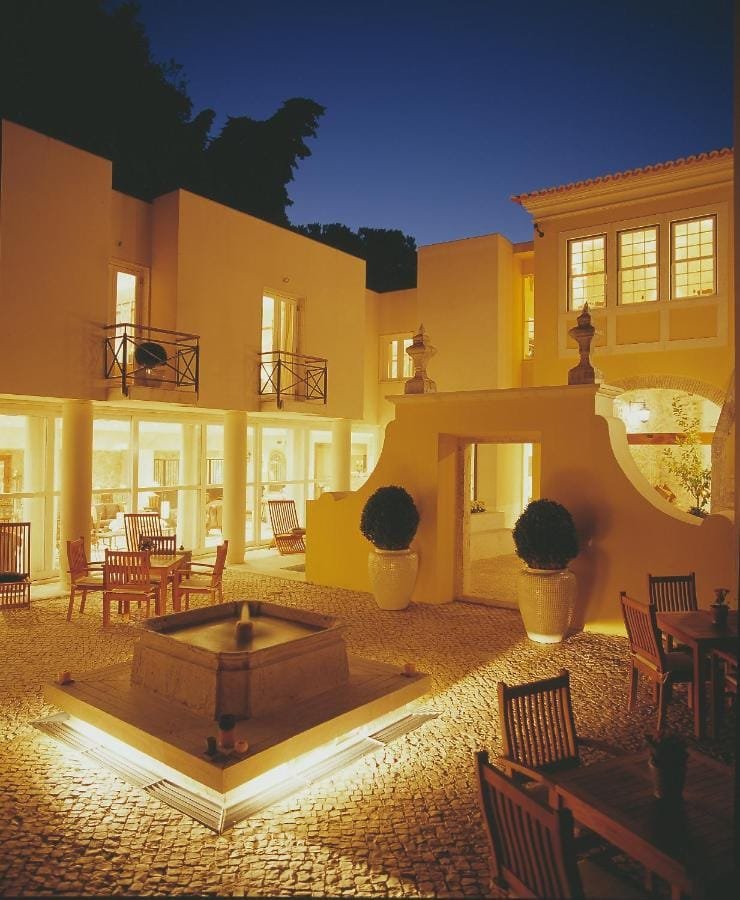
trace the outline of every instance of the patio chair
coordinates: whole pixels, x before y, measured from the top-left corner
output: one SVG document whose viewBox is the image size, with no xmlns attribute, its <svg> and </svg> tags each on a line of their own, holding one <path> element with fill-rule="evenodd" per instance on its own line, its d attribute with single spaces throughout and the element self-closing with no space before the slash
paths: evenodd
<svg viewBox="0 0 740 900">
<path fill-rule="evenodd" d="M 182 600 L 184 599 L 184 609 L 188 609 L 191 594 L 201 594 L 210 596 L 210 603 L 223 602 L 223 576 L 228 546 L 228 541 L 224 541 L 216 550 L 216 558 L 214 564 L 198 562 L 189 562 L 187 572 L 176 579 L 173 585 L 173 606 L 176 611 L 182 609 Z"/>
<path fill-rule="evenodd" d="M 140 546 L 140 540 L 142 536 L 149 537 L 162 535 L 162 529 L 160 515 L 154 511 L 149 513 L 124 513 L 124 523 L 127 545 L 129 551 L 138 551 Z"/>
<path fill-rule="evenodd" d="M 693 611 L 698 609 L 696 590 L 695 573 L 691 572 L 686 575 L 656 575 L 648 574 L 648 584 L 649 602 L 655 605 L 656 612 L 670 612 Z M 665 635 L 665 646 L 668 651 L 674 649 L 672 636 Z M 682 649 L 682 645 L 675 649 Z"/>
<path fill-rule="evenodd" d="M 605 871 L 589 860 L 577 860 L 573 831 L 572 813 L 566 808 L 553 809 L 540 803 L 491 764 L 486 751 L 477 751 L 476 756 L 479 802 L 491 852 L 492 871 L 491 888 L 495 896 L 505 891 L 508 896 L 537 898 L 640 897 L 646 896 L 630 883 Z"/>
<path fill-rule="evenodd" d="M 632 709 L 636 703 L 639 674 L 646 676 L 655 686 L 658 711 L 657 732 L 663 729 L 667 705 L 671 697 L 673 685 L 679 683 L 692 684 L 695 676 L 692 657 L 688 654 L 678 651 L 665 651 L 656 620 L 656 610 L 654 604 L 644 604 L 629 597 L 625 592 L 621 592 L 620 597 L 624 621 L 630 646 L 631 670 L 628 709 Z M 692 694 L 689 690 L 689 703 Z"/>
<path fill-rule="evenodd" d="M 83 537 L 73 540 L 67 540 L 67 555 L 70 579 L 70 595 L 67 614 L 67 621 L 71 621 L 76 593 L 81 591 L 80 614 L 84 613 L 87 593 L 104 590 L 103 563 L 92 563 L 88 561 Z"/>
<path fill-rule="evenodd" d="M 30 608 L 30 554 L 31 550 L 30 531 L 31 525 L 27 522 L 0 522 L 0 609 L 17 608 Z"/>
<path fill-rule="evenodd" d="M 149 564 L 149 551 L 126 551 L 106 550 L 104 568 L 103 627 L 110 625 L 110 606 L 113 601 L 118 602 L 127 614 L 130 609 L 130 603 L 146 604 L 146 616 L 149 616 L 151 600 L 155 602 L 159 586 L 151 580 Z"/>
<path fill-rule="evenodd" d="M 285 555 L 305 552 L 306 547 L 304 542 L 305 530 L 299 526 L 295 500 L 268 500 L 267 502 L 273 534 L 276 546 L 281 555 Z"/>
</svg>

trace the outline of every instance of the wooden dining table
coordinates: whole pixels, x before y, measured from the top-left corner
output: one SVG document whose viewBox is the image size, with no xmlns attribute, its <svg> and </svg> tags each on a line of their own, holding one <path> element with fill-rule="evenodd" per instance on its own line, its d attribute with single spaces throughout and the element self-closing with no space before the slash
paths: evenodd
<svg viewBox="0 0 740 900">
<path fill-rule="evenodd" d="M 707 706 L 705 690 L 705 677 L 709 672 L 708 659 L 712 649 L 716 648 L 738 652 L 738 610 L 730 610 L 726 626 L 720 627 L 712 624 L 712 612 L 706 608 L 693 611 L 673 612 L 658 612 L 656 616 L 657 626 L 664 634 L 672 636 L 676 641 L 687 646 L 692 653 L 694 677 L 691 687 L 693 694 L 693 720 L 694 732 L 697 738 L 705 738 L 707 731 Z"/>
<path fill-rule="evenodd" d="M 172 554 L 150 554 L 149 562 L 151 575 L 159 578 L 159 589 L 156 601 L 156 615 L 165 615 L 167 610 L 167 590 L 171 577 L 191 559 L 191 551 L 180 550 Z"/>
<path fill-rule="evenodd" d="M 682 802 L 676 806 L 653 797 L 647 750 L 640 753 L 615 757 L 589 765 L 546 774 L 551 792 L 551 800 L 569 808 L 578 822 L 602 836 L 644 866 L 647 872 L 665 880 L 670 887 L 672 900 L 678 900 L 685 895 L 695 898 L 729 896 L 724 892 L 736 876 L 734 853 L 734 769 L 702 754 L 690 750 Z"/>
</svg>

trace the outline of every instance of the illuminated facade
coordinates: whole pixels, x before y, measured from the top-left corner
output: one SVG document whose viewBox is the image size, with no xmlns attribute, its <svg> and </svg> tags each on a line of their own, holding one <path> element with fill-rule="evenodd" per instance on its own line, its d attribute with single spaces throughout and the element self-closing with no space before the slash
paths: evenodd
<svg viewBox="0 0 740 900">
<path fill-rule="evenodd" d="M 94 554 L 121 541 L 124 510 L 155 509 L 184 545 L 203 551 L 228 537 L 231 563 L 272 538 L 264 501 L 274 496 L 294 498 L 303 524 L 306 502 L 326 492 L 359 489 L 375 466 L 386 425 L 396 413 L 387 397 L 400 394 L 410 371 L 405 349 L 421 321 L 437 351 L 428 371 L 440 393 L 564 385 L 578 353 L 567 332 L 587 300 L 597 329 L 592 356 L 607 382 L 625 392 L 618 399 L 634 458 L 655 488 L 669 479 L 649 434 L 671 432 L 670 401 L 676 393 L 688 396 L 699 419 L 717 484 L 712 511 L 735 507 L 731 470 L 734 425 L 725 402 L 734 367 L 732 152 L 724 151 L 513 198 L 532 214 L 535 240 L 517 244 L 496 233 L 420 248 L 417 288 L 382 295 L 365 290 L 362 260 L 181 190 L 145 203 L 112 190 L 110 162 L 4 121 L 0 184 L 0 299 L 7 331 L 0 366 L 0 518 L 32 521 L 34 577 L 60 570 L 59 549 L 67 538 L 90 534 Z M 540 489 L 537 443 L 526 435 L 506 445 L 481 441 L 474 455 L 472 492 L 509 527 L 522 505 Z M 165 378 L 142 356 L 141 343 L 158 344 L 166 350 Z"/>
</svg>

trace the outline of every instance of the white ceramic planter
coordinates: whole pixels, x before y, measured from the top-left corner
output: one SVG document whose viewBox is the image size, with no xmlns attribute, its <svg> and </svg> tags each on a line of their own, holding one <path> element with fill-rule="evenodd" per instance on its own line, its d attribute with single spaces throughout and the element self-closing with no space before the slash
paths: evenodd
<svg viewBox="0 0 740 900">
<path fill-rule="evenodd" d="M 368 557 L 368 569 L 372 590 L 379 608 L 387 610 L 404 610 L 410 602 L 418 571 L 418 554 L 408 549 L 400 550 L 388 550 L 372 549 Z"/>
<path fill-rule="evenodd" d="M 525 566 L 520 573 L 518 595 L 520 611 L 529 639 L 541 643 L 556 643 L 561 641 L 567 633 L 571 624 L 575 607 L 577 585 L 575 575 L 568 569 L 554 570 L 533 569 Z"/>
</svg>

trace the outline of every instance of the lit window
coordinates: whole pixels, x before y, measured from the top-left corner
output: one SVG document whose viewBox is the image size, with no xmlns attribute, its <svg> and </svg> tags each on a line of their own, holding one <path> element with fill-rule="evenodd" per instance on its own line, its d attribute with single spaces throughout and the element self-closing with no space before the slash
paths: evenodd
<svg viewBox="0 0 740 900">
<path fill-rule="evenodd" d="M 605 305 L 606 291 L 605 250 L 606 240 L 605 234 L 588 238 L 568 241 L 569 301 L 569 310 L 580 310 L 586 302 L 592 307 L 600 307 Z"/>
<path fill-rule="evenodd" d="M 672 298 L 684 298 L 716 294 L 715 276 L 716 268 L 716 244 L 715 240 L 716 220 L 714 216 L 672 222 Z"/>
<path fill-rule="evenodd" d="M 531 358 L 534 354 L 534 276 L 530 274 L 523 276 L 523 354 L 524 358 Z"/>
<path fill-rule="evenodd" d="M 392 380 L 405 379 L 413 376 L 413 363 L 411 357 L 405 352 L 407 347 L 410 347 L 413 341 L 412 337 L 404 338 L 403 337 L 390 340 L 387 345 L 385 375 L 385 379 Z"/>
<path fill-rule="evenodd" d="M 627 304 L 658 300 L 658 284 L 657 245 L 658 231 L 657 227 L 646 228 L 621 232 L 618 237 L 619 257 L 619 304 Z"/>
</svg>

